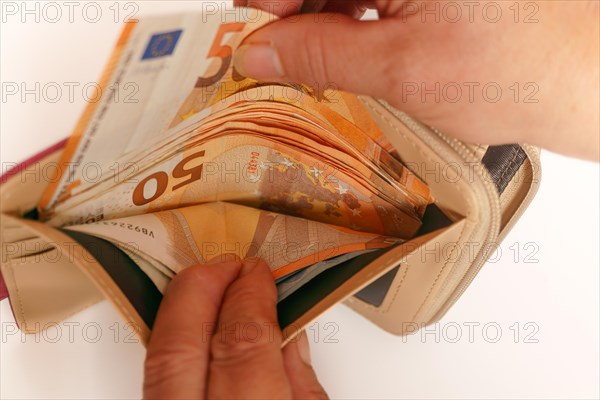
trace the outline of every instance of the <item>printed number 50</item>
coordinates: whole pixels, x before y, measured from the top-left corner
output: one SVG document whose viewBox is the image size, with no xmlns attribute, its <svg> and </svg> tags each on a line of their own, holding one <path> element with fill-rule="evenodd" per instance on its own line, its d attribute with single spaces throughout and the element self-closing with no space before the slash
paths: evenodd
<svg viewBox="0 0 600 400">
<path fill-rule="evenodd" d="M 225 34 L 232 32 L 239 32 L 243 30 L 245 23 L 227 23 L 220 26 L 213 43 L 207 55 L 207 58 L 212 58 L 217 57 L 221 59 L 221 64 L 218 71 L 214 75 L 207 77 L 198 77 L 195 87 L 200 88 L 210 86 L 218 82 L 226 73 L 231 63 L 232 55 L 232 49 L 230 46 L 222 44 Z"/>
<path fill-rule="evenodd" d="M 148 176 L 139 183 L 134 190 L 132 201 L 137 206 L 143 206 L 159 198 L 167 189 L 169 178 L 166 172 L 162 171 L 159 171 Z M 187 180 L 173 186 L 172 189 L 174 191 L 189 184 L 201 179 L 202 175 L 203 164 L 187 169 L 186 164 L 191 160 L 205 156 L 205 151 L 201 151 L 185 158 L 178 163 L 174 168 L 171 175 L 176 179 L 190 176 Z M 146 184 L 152 180 L 156 180 L 156 189 L 153 195 L 146 198 L 145 191 Z"/>
</svg>

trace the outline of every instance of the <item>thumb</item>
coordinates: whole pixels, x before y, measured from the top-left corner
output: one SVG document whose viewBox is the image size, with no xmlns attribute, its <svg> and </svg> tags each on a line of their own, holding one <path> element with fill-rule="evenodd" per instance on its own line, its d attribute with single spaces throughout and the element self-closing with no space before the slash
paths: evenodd
<svg viewBox="0 0 600 400">
<path fill-rule="evenodd" d="M 381 98 L 390 90 L 386 77 L 388 72 L 394 70 L 393 62 L 389 57 L 391 49 L 391 20 L 371 21 L 358 21 L 341 14 L 307 14 L 292 17 L 274 22 L 260 29 L 247 38 L 234 54 L 234 66 L 240 74 L 262 81 L 289 82 L 303 83 L 318 89 L 334 88 Z"/>
</svg>

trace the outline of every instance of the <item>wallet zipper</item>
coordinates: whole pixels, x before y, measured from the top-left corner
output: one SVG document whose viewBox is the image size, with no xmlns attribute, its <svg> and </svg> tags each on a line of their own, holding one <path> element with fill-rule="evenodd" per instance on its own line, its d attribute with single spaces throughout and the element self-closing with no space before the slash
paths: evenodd
<svg viewBox="0 0 600 400">
<path fill-rule="evenodd" d="M 479 165 L 478 173 L 486 190 L 486 192 L 492 214 L 491 221 L 484 243 L 491 243 L 499 237 L 501 218 L 498 193 L 496 188 L 491 182 L 483 165 Z M 479 252 L 478 260 L 473 262 L 455 289 L 441 308 L 430 319 L 429 323 L 439 320 L 459 299 L 488 260 Z M 468 162 L 478 162 L 473 152 L 464 145 L 461 141 L 447 136 L 435 128 L 429 128 L 445 142 L 461 157 Z"/>
</svg>

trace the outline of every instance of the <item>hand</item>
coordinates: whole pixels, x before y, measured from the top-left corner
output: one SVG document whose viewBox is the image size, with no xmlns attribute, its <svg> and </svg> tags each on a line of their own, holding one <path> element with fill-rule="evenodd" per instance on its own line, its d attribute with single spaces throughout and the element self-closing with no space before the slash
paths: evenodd
<svg viewBox="0 0 600 400">
<path fill-rule="evenodd" d="M 448 134 L 468 142 L 492 144 L 526 142 L 566 154 L 597 160 L 600 156 L 599 36 L 600 4 L 596 1 L 459 2 L 379 0 L 236 0 L 236 4 L 260 8 L 288 18 L 268 25 L 250 36 L 235 54 L 234 61 L 239 73 L 258 79 L 285 82 L 301 82 L 319 88 L 335 86 L 343 90 L 385 99 L 399 109 Z M 367 7 L 376 7 L 381 18 L 377 21 L 357 21 Z M 308 12 L 333 12 L 337 14 L 294 14 Z"/>
<path fill-rule="evenodd" d="M 302 398 L 310 399 L 327 397 L 319 383 L 310 364 L 308 342 L 305 334 L 298 340 L 291 342 L 282 349 L 282 336 L 277 324 L 276 305 L 276 291 L 271 272 L 264 261 L 242 261 L 233 255 L 221 260 L 216 258 L 207 264 L 188 268 L 176 275 L 168 287 L 162 302 L 152 331 L 145 363 L 144 398 L 261 398 Z"/>
</svg>

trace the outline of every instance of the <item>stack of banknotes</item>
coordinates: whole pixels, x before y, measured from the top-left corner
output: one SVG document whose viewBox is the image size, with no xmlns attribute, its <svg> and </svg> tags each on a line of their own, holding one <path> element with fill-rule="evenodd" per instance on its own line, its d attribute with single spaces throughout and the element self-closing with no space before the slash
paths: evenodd
<svg viewBox="0 0 600 400">
<path fill-rule="evenodd" d="M 241 76 L 232 65 L 232 54 L 247 36 L 276 17 L 255 9 L 238 9 L 237 13 L 192 14 L 150 17 L 127 23 L 103 74 L 97 99 L 88 105 L 67 144 L 60 163 L 60 176 L 49 184 L 38 207 L 40 219 L 53 226 L 80 231 L 109 241 L 129 255 L 162 292 L 176 272 L 225 253 L 234 253 L 243 258 L 262 257 L 269 263 L 282 299 L 325 270 L 358 255 L 402 242 L 417 233 L 424 210 L 431 199 L 427 186 L 403 166 L 359 97 L 334 89 L 259 82 Z"/>
</svg>

